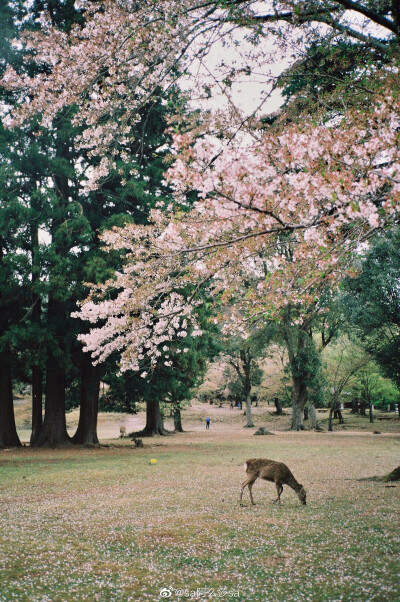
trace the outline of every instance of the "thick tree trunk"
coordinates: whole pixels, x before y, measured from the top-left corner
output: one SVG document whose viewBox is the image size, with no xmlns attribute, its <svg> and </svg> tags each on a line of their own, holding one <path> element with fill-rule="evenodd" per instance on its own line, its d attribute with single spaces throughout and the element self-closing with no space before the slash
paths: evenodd
<svg viewBox="0 0 400 602">
<path fill-rule="evenodd" d="M 373 423 L 374 421 L 373 411 L 373 407 L 372 403 L 369 403 L 369 419 L 370 423 Z"/>
<path fill-rule="evenodd" d="M 42 429 L 43 421 L 43 372 L 41 364 L 40 351 L 40 347 L 33 350 L 32 375 L 32 428 L 30 442 L 31 447 L 35 445 Z M 31 277 L 32 281 L 32 323 L 39 331 L 41 326 L 42 312 L 42 306 L 41 299 L 37 291 L 40 284 L 41 263 L 39 247 L 39 233 L 37 221 L 35 220 L 31 222 L 31 245 L 32 267 Z M 39 213 L 41 207 L 36 207 L 37 200 L 34 194 L 31 200 L 33 209 Z"/>
<path fill-rule="evenodd" d="M 310 424 L 311 428 L 317 431 L 321 431 L 322 430 L 319 425 L 318 422 L 316 413 L 316 409 L 313 403 L 309 401 L 308 400 L 308 405 Z"/>
<path fill-rule="evenodd" d="M 71 440 L 66 429 L 65 404 L 65 372 L 64 367 L 60 364 L 58 359 L 51 356 L 47 359 L 46 370 L 45 407 L 45 416 L 42 428 L 34 446 L 37 447 L 57 447 L 71 444 Z"/>
<path fill-rule="evenodd" d="M 276 415 L 283 415 L 282 404 L 278 397 L 275 397 L 274 400 L 274 402 L 276 410 Z"/>
<path fill-rule="evenodd" d="M 65 387 L 66 383 L 65 368 L 65 346 L 64 342 L 65 332 L 62 330 L 65 324 L 65 311 L 64 304 L 50 295 L 48 303 L 48 323 L 57 341 L 58 351 L 57 356 L 50 345 L 47 352 L 46 371 L 45 404 L 45 416 L 42 428 L 35 444 L 38 447 L 57 447 L 71 444 L 71 440 L 66 429 L 65 404 Z"/>
<path fill-rule="evenodd" d="M 292 384 L 292 420 L 291 429 L 295 431 L 304 430 L 303 415 L 304 408 L 307 398 L 307 373 L 304 368 L 304 364 L 307 360 L 307 346 L 312 340 L 310 337 L 309 329 L 304 323 L 300 329 L 294 329 L 292 325 L 284 322 L 281 328 L 282 335 L 287 347 Z"/>
<path fill-rule="evenodd" d="M 20 447 L 21 443 L 17 433 L 14 412 L 12 386 L 11 361 L 11 353 L 9 348 L 0 352 L 0 448 L 11 447 Z"/>
<path fill-rule="evenodd" d="M 34 365 L 32 368 L 32 429 L 30 441 L 30 446 L 35 446 L 41 431 L 43 423 L 42 401 L 43 393 L 43 374 L 41 369 Z"/>
<path fill-rule="evenodd" d="M 303 416 L 304 406 L 306 401 L 307 393 L 307 388 L 303 378 L 292 377 L 292 381 L 293 385 L 292 390 L 292 421 L 291 430 L 299 431 L 300 430 L 304 430 Z"/>
<path fill-rule="evenodd" d="M 351 413 L 358 414 L 359 412 L 359 405 L 358 400 L 357 398 L 353 398 L 352 401 L 352 406 Z"/>
<path fill-rule="evenodd" d="M 50 229 L 54 259 L 49 267 L 49 289 L 46 327 L 51 338 L 47 349 L 46 358 L 45 415 L 43 425 L 35 445 L 56 447 L 71 444 L 71 440 L 67 432 L 65 412 L 66 358 L 66 344 L 68 329 L 66 320 L 67 314 L 64 297 L 67 291 L 60 291 L 59 278 L 63 271 L 64 261 L 70 251 L 70 236 L 66 234 L 65 228 L 68 218 L 68 208 L 70 201 L 70 188 L 68 176 L 65 171 L 56 169 L 52 176 L 55 192 L 57 199 Z M 69 162 L 71 158 L 70 149 L 70 141 L 56 126 L 54 139 L 56 157 L 61 161 Z"/>
<path fill-rule="evenodd" d="M 146 405 L 146 427 L 136 435 L 144 436 L 165 435 L 170 434 L 164 427 L 164 423 L 160 408 L 160 403 L 157 399 L 153 401 L 148 401 Z"/>
<path fill-rule="evenodd" d="M 90 355 L 86 353 L 82 352 L 81 364 L 80 368 L 81 376 L 80 413 L 78 427 L 76 432 L 72 438 L 72 442 L 76 444 L 86 445 L 97 444 L 99 443 L 97 431 L 98 404 L 100 388 L 100 375 L 101 369 L 99 365 L 93 366 Z"/>
</svg>

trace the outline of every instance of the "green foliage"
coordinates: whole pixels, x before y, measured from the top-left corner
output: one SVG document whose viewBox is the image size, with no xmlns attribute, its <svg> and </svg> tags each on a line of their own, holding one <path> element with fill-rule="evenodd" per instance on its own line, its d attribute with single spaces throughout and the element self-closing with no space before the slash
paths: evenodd
<svg viewBox="0 0 400 602">
<path fill-rule="evenodd" d="M 119 375 L 114 372 L 112 359 L 107 363 L 110 367 L 104 379 L 109 386 L 107 393 L 100 401 L 100 408 L 107 411 L 134 413 L 138 402 L 142 401 L 146 402 L 156 400 L 176 404 L 191 398 L 196 387 L 200 386 L 206 371 L 208 362 L 212 360 L 220 351 L 220 347 L 216 338 L 216 327 L 210 323 L 211 311 L 211 305 L 206 302 L 196 310 L 198 322 L 202 331 L 202 336 L 192 336 L 192 330 L 188 329 L 186 337 L 170 342 L 166 351 L 164 343 L 159 346 L 160 358 L 156 365 L 150 370 L 146 364 L 142 364 L 142 370 L 149 373 L 146 379 L 139 373 L 127 372 Z"/>
<path fill-rule="evenodd" d="M 33 18 L 37 18 L 45 11 L 50 17 L 52 23 L 57 25 L 58 28 L 64 31 L 68 32 L 73 25 L 82 23 L 83 19 L 81 11 L 76 9 L 76 4 L 75 0 L 34 0 L 32 8 L 32 14 Z"/>
<path fill-rule="evenodd" d="M 78 378 L 75 378 L 66 389 L 65 396 L 66 394 L 66 399 L 65 404 L 66 412 L 70 412 L 80 406 L 80 386 Z"/>
<path fill-rule="evenodd" d="M 197 309 L 197 318 L 202 331 L 202 336 L 192 336 L 190 328 L 185 339 L 172 341 L 168 352 L 163 351 L 161 358 L 152 372 L 149 380 L 143 382 L 142 396 L 146 400 L 157 399 L 174 403 L 189 399 L 193 393 L 193 390 L 201 384 L 207 368 L 207 363 L 215 357 L 220 350 L 216 337 L 216 327 L 210 323 L 211 311 L 207 303 Z"/>
<path fill-rule="evenodd" d="M 246 400 L 246 386 L 244 374 L 243 372 L 240 377 L 235 369 L 231 367 L 227 367 L 224 372 L 224 376 L 226 380 L 226 386 L 229 390 L 229 397 L 232 397 L 237 402 Z M 251 387 L 257 387 L 262 383 L 263 371 L 256 359 L 252 358 L 250 366 L 250 383 Z"/>
<path fill-rule="evenodd" d="M 288 116 L 306 112 L 310 113 L 317 110 L 342 112 L 344 103 L 353 103 L 356 97 L 358 103 L 363 102 L 362 88 L 370 86 L 370 78 L 372 71 L 384 64 L 387 59 L 386 55 L 375 49 L 349 39 L 328 40 L 323 37 L 319 41 L 315 41 L 310 44 L 303 55 L 280 79 L 282 86 L 282 94 L 286 99 L 285 107 Z"/>
<path fill-rule="evenodd" d="M 362 370 L 357 376 L 349 391 L 352 397 L 364 399 L 367 403 L 372 403 L 376 408 L 386 410 L 389 405 L 393 408 L 400 400 L 400 392 L 391 380 L 383 377 L 378 366 L 372 363 L 368 370 Z"/>
<path fill-rule="evenodd" d="M 400 289 L 399 285 L 400 277 L 400 228 L 396 228 L 377 237 L 373 245 L 359 265 L 359 272 L 356 278 L 348 278 L 344 284 L 343 308 L 349 321 L 356 329 L 364 346 L 379 365 L 382 373 L 387 377 L 392 379 L 400 389 Z"/>
<path fill-rule="evenodd" d="M 224 374 L 230 394 L 236 401 L 244 401 L 252 388 L 260 385 L 263 377 L 263 371 L 260 365 L 260 361 L 265 357 L 268 348 L 271 344 L 276 331 L 275 324 L 271 322 L 264 327 L 254 330 L 248 338 L 244 339 L 238 335 L 227 335 L 221 336 L 221 343 L 223 356 L 227 359 L 229 365 L 226 369 Z"/>
<path fill-rule="evenodd" d="M 130 373 L 119 375 L 111 368 L 105 379 L 108 384 L 108 390 L 100 396 L 99 403 L 99 411 L 109 412 L 136 413 L 137 409 L 137 404 L 139 396 L 138 385 L 138 379 L 137 375 Z"/>
<path fill-rule="evenodd" d="M 320 407 L 324 405 L 324 378 L 323 376 L 321 355 L 318 351 L 314 339 L 308 333 L 303 331 L 301 327 L 292 324 L 291 328 L 299 342 L 296 353 L 286 365 L 284 370 L 288 375 L 290 374 L 292 378 L 301 380 L 307 388 L 307 399 L 313 403 L 316 407 Z"/>
<path fill-rule="evenodd" d="M 331 401 L 338 402 L 350 402 L 354 399 L 361 400 L 367 405 L 372 402 L 376 407 L 386 410 L 389 404 L 397 403 L 399 392 L 394 383 L 390 379 L 382 377 L 382 372 L 378 364 L 372 359 L 359 340 L 354 337 L 350 338 L 343 334 L 332 347 L 324 351 L 324 357 L 325 365 L 324 370 L 327 388 Z"/>
</svg>

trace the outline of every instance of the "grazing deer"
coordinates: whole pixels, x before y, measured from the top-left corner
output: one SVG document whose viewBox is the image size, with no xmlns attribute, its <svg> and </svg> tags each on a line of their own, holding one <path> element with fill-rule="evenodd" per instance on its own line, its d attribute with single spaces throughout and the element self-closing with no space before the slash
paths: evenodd
<svg viewBox="0 0 400 602">
<path fill-rule="evenodd" d="M 250 496 L 251 504 L 255 505 L 252 494 L 252 486 L 258 477 L 268 481 L 274 482 L 276 486 L 278 497 L 273 503 L 280 502 L 280 497 L 283 490 L 283 485 L 286 484 L 294 490 L 298 496 L 302 504 L 306 505 L 306 492 L 303 486 L 297 481 L 288 467 L 283 463 L 267 459 L 250 459 L 245 462 L 245 467 L 247 475 L 247 479 L 243 482 L 240 495 L 240 504 L 242 505 L 242 498 L 245 487 L 248 486 Z"/>
<path fill-rule="evenodd" d="M 125 438 L 126 436 L 126 427 L 124 426 L 120 426 L 120 438 Z"/>
</svg>

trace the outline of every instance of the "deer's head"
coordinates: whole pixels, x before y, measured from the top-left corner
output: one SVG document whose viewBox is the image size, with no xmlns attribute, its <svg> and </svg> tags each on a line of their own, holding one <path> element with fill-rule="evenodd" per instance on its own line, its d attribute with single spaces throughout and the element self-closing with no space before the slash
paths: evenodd
<svg viewBox="0 0 400 602">
<path fill-rule="evenodd" d="M 299 487 L 301 487 L 298 492 L 298 496 L 302 504 L 306 505 L 306 491 L 302 485 Z"/>
</svg>

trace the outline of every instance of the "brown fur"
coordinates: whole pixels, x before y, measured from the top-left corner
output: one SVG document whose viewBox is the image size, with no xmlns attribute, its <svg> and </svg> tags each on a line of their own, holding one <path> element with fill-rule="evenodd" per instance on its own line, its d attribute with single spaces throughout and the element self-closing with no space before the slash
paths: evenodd
<svg viewBox="0 0 400 602">
<path fill-rule="evenodd" d="M 240 503 L 242 503 L 243 492 L 246 486 L 248 486 L 251 503 L 255 504 L 252 494 L 252 487 L 254 483 L 259 477 L 268 481 L 274 482 L 276 486 L 278 497 L 273 503 L 280 502 L 280 497 L 285 484 L 292 488 L 296 493 L 303 504 L 306 504 L 306 492 L 303 486 L 296 479 L 288 467 L 283 463 L 267 459 L 248 459 L 245 464 L 247 478 L 242 484 L 240 496 Z"/>
</svg>

